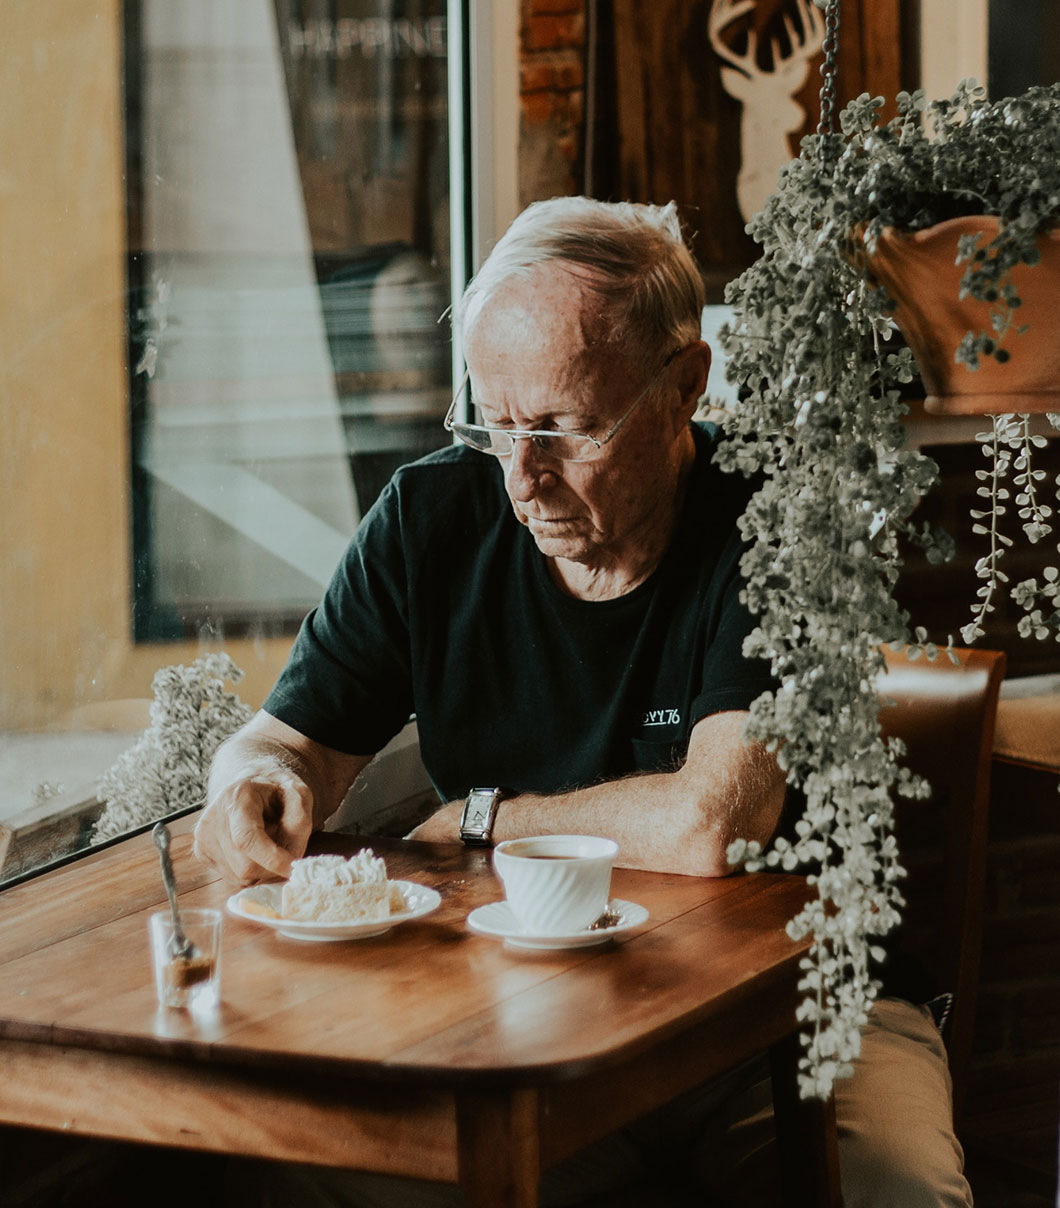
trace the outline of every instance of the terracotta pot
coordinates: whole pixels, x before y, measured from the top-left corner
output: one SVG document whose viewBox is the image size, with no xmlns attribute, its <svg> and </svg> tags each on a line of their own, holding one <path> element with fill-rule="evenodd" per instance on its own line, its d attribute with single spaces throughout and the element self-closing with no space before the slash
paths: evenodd
<svg viewBox="0 0 1060 1208">
<path fill-rule="evenodd" d="M 911 234 L 888 227 L 878 242 L 876 254 L 868 259 L 871 273 L 898 302 L 893 317 L 917 360 L 926 392 L 925 409 L 933 414 L 956 415 L 1014 412 L 1060 412 L 1060 229 L 1038 238 L 1041 260 L 1036 266 L 1016 265 L 1011 279 L 1023 303 L 1015 313 L 1016 326 L 1027 326 L 1027 332 L 1010 331 L 1000 343 L 1010 354 L 1007 363 L 983 356 L 976 371 L 954 361 L 955 351 L 967 331 L 992 331 L 989 304 L 972 298 L 959 299 L 958 289 L 964 266 L 955 264 L 960 235 L 983 231 L 983 246 L 997 235 L 998 219 L 985 217 L 960 217 Z"/>
</svg>

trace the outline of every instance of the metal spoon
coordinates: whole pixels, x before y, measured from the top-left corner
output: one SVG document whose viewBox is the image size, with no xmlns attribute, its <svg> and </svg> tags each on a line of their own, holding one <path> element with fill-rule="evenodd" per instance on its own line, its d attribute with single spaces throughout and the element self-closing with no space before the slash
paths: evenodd
<svg viewBox="0 0 1060 1208">
<path fill-rule="evenodd" d="M 164 885 L 168 896 L 172 914 L 173 930 L 169 945 L 171 957 L 185 961 L 190 960 L 199 954 L 196 946 L 186 936 L 181 923 L 177 905 L 174 875 L 170 855 L 170 834 L 164 822 L 158 822 L 151 833 L 155 844 L 159 851 L 161 868 Z"/>
<path fill-rule="evenodd" d="M 612 909 L 610 902 L 601 915 L 587 927 L 589 931 L 604 929 L 616 926 L 622 921 L 622 917 L 620 913 Z"/>
</svg>

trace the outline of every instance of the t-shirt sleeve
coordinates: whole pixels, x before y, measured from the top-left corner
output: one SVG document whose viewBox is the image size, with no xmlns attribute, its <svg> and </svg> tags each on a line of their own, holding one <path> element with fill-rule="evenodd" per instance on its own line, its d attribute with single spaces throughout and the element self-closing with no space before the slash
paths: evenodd
<svg viewBox="0 0 1060 1208">
<path fill-rule="evenodd" d="M 314 741 L 349 754 L 374 755 L 407 721 L 413 709 L 407 601 L 407 570 L 402 533 L 400 495 L 392 482 L 364 517 L 320 603 L 304 620 L 282 674 L 264 703 L 263 709 Z"/>
</svg>

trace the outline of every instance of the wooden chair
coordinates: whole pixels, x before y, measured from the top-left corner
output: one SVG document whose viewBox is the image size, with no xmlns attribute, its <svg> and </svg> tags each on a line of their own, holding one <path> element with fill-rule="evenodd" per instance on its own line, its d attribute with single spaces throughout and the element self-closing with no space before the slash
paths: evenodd
<svg viewBox="0 0 1060 1208">
<path fill-rule="evenodd" d="M 928 780 L 932 790 L 929 800 L 898 799 L 896 825 L 901 860 L 909 875 L 901 888 L 907 901 L 893 959 L 920 971 L 924 978 L 923 998 L 950 993 L 953 1001 L 942 1026 L 954 1088 L 954 1121 L 959 1125 L 972 1039 L 981 947 L 990 770 L 998 699 L 1006 658 L 1002 652 L 958 649 L 956 665 L 943 652 L 934 662 L 909 660 L 906 651 L 886 651 L 886 672 L 879 682 L 880 697 L 896 702 L 880 711 L 883 733 L 902 739 L 908 750 L 901 762 Z"/>
</svg>

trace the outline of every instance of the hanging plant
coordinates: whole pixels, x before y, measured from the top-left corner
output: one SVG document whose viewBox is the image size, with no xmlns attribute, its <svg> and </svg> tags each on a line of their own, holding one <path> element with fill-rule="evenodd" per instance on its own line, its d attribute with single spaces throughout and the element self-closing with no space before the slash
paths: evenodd
<svg viewBox="0 0 1060 1208">
<path fill-rule="evenodd" d="M 764 479 L 744 517 L 746 599 L 759 624 L 747 641 L 748 654 L 769 658 L 781 686 L 753 705 L 748 733 L 770 746 L 807 803 L 793 843 L 778 839 L 767 851 L 741 841 L 730 850 L 730 861 L 789 869 L 812 867 L 817 896 L 788 927 L 794 937 L 813 937 L 804 965 L 800 1018 L 808 1025 L 800 1081 L 803 1095 L 826 1097 L 860 1051 L 860 1032 L 879 987 L 873 964 L 883 956 L 877 941 L 899 921 L 903 874 L 893 833 L 893 795 L 921 796 L 927 788 L 900 766 L 900 747 L 880 737 L 878 686 L 884 645 L 909 639 L 909 619 L 893 598 L 905 541 L 920 545 L 931 563 L 950 557 L 953 541 L 916 520 L 914 509 L 938 478 L 934 461 L 905 446 L 901 389 L 918 371 L 910 349 L 894 341 L 894 299 L 874 271 L 873 256 L 889 227 L 917 231 L 972 211 L 994 213 L 1000 220 L 992 239 L 964 238 L 955 252 L 964 266 L 957 290 L 985 304 L 988 327 L 957 333 L 950 355 L 972 377 L 987 360 L 1002 368 L 1023 335 L 1017 321 L 1022 301 L 1012 270 L 1036 262 L 1040 237 L 1060 216 L 1060 87 L 1033 90 L 1022 98 L 989 104 L 973 81 L 965 81 L 950 100 L 926 105 L 922 94 L 898 96 L 896 117 L 880 125 L 881 100 L 862 95 L 840 114 L 840 134 L 823 128 L 803 141 L 801 155 L 781 172 L 779 186 L 749 227 L 762 255 L 726 292 L 733 316 L 722 336 L 730 379 L 742 392 L 720 455 L 726 468 Z M 1024 417 L 1000 413 L 982 439 L 989 465 L 981 471 L 972 531 L 989 544 L 977 568 L 983 581 L 963 638 L 974 641 L 1007 585 L 1001 557 L 1013 538 L 1004 531 L 1013 504 L 1028 541 L 1047 535 L 1051 511 L 1030 454 L 1042 441 Z M 1057 630 L 1060 577 L 1052 568 L 1012 592 L 1028 613 L 1021 630 L 1043 636 Z M 916 630 L 911 655 L 938 656 L 923 630 Z"/>
</svg>

